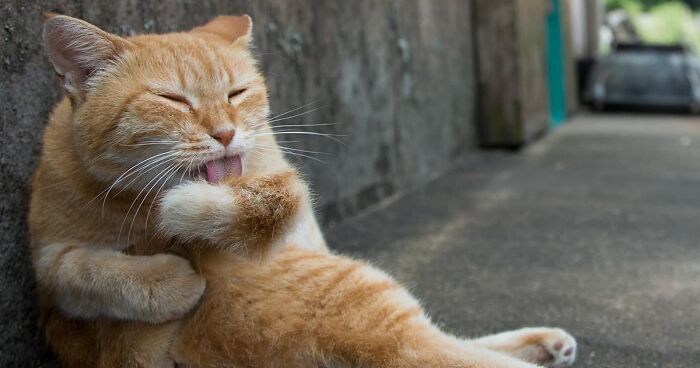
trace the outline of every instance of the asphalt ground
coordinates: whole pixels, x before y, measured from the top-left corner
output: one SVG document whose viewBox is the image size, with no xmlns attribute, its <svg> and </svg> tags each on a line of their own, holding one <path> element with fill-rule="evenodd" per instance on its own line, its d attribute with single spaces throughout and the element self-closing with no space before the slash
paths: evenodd
<svg viewBox="0 0 700 368">
<path fill-rule="evenodd" d="M 432 318 L 447 330 L 465 336 L 476 336 L 524 326 L 561 326 L 576 336 L 580 345 L 576 367 L 700 367 L 700 158 L 700 118 L 688 116 L 606 114 L 580 116 L 519 153 L 480 153 L 422 188 L 330 230 L 327 235 L 332 249 L 374 262 L 404 283 L 421 299 Z"/>
</svg>

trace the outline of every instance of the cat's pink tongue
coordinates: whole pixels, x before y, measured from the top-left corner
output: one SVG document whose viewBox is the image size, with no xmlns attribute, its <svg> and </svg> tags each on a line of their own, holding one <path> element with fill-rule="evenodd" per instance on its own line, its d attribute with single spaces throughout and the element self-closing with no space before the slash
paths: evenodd
<svg viewBox="0 0 700 368">
<path fill-rule="evenodd" d="M 210 161 L 206 163 L 206 180 L 210 183 L 217 183 L 227 176 L 231 175 L 238 176 L 242 175 L 242 165 L 240 156 L 236 155 L 237 156 L 232 156 Z"/>
</svg>

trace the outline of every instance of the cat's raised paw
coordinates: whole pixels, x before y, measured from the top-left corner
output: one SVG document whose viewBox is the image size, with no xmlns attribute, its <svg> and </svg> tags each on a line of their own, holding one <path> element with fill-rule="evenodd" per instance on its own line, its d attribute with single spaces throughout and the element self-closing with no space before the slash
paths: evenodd
<svg viewBox="0 0 700 368">
<path fill-rule="evenodd" d="M 212 223 L 218 220 L 227 221 L 232 218 L 236 207 L 234 199 L 228 187 L 219 185 L 214 185 L 203 182 L 193 182 L 178 186 L 166 192 L 160 202 L 159 211 L 159 229 L 170 236 L 178 236 L 184 238 L 211 238 L 219 234 L 213 234 L 218 230 L 217 223 Z"/>
</svg>

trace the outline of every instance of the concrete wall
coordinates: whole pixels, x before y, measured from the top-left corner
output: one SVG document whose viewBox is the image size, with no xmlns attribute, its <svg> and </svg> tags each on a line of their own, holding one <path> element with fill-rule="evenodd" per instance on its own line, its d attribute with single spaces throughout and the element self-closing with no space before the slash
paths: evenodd
<svg viewBox="0 0 700 368">
<path fill-rule="evenodd" d="M 512 142 L 519 141 L 520 136 L 518 90 L 512 86 L 517 85 L 518 66 L 515 57 L 517 50 L 517 39 L 516 35 L 517 22 L 515 17 L 516 12 L 513 0 L 476 0 L 474 7 L 475 16 L 474 20 L 476 55 L 476 65 L 478 85 L 478 107 L 477 114 L 480 143 L 487 146 L 498 145 L 504 142 Z"/>
<path fill-rule="evenodd" d="M 125 35 L 146 32 L 163 32 L 184 29 L 203 23 L 217 14 L 249 13 L 254 19 L 256 43 L 263 67 L 268 76 L 274 112 L 282 112 L 315 101 L 320 110 L 295 121 L 302 123 L 337 123 L 332 126 L 319 127 L 313 131 L 345 135 L 346 147 L 324 139 L 306 139 L 295 147 L 330 153 L 320 157 L 326 165 L 308 159 L 301 162 L 319 196 L 319 206 L 326 225 L 353 214 L 393 194 L 407 190 L 446 170 L 451 163 L 472 149 L 474 139 L 473 126 L 474 92 L 470 2 L 459 0 L 432 0 L 274 1 L 233 0 L 145 1 L 134 0 L 88 1 L 69 0 L 37 1 L 5 0 L 0 6 L 0 84 L 0 110 L 2 114 L 0 200 L 0 304 L 3 326 L 0 330 L 0 367 L 35 367 L 49 360 L 41 348 L 40 334 L 35 330 L 33 301 L 31 297 L 32 279 L 28 270 L 25 214 L 27 209 L 27 185 L 40 144 L 40 135 L 49 110 L 60 96 L 42 48 L 41 36 L 41 12 L 53 11 L 83 18 L 109 31 Z"/>
<path fill-rule="evenodd" d="M 550 121 L 547 60 L 546 40 L 547 34 L 546 17 L 550 9 L 549 0 L 527 1 L 515 0 L 517 7 L 517 30 L 516 35 L 518 42 L 517 54 L 514 56 L 518 66 L 518 84 L 520 115 L 522 130 L 521 144 L 530 141 L 548 129 Z"/>
<path fill-rule="evenodd" d="M 579 89 L 577 76 L 576 65 L 575 46 L 574 33 L 573 29 L 574 25 L 573 17 L 576 16 L 573 12 L 572 8 L 575 2 L 574 0 L 563 0 L 561 4 L 562 6 L 562 21 L 564 44 L 564 56 L 566 91 L 566 98 L 567 112 L 571 114 L 577 112 L 579 98 L 578 93 Z"/>
<path fill-rule="evenodd" d="M 546 35 L 545 18 L 548 7 L 546 1 L 488 0 L 475 0 L 475 47 L 477 51 L 478 103 L 478 121 L 480 144 L 490 147 L 519 147 L 546 130 L 549 121 L 546 58 Z"/>
</svg>

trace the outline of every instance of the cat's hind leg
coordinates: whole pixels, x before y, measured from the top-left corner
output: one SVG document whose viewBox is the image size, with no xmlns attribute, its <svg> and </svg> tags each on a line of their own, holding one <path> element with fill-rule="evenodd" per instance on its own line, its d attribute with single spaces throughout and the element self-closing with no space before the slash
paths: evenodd
<svg viewBox="0 0 700 368">
<path fill-rule="evenodd" d="M 185 325 L 171 351 L 176 361 L 187 367 L 287 367 L 348 366 L 372 368 L 536 368 L 534 364 L 444 333 L 430 321 L 415 298 L 385 273 L 361 262 L 329 254 L 290 247 L 266 262 L 238 261 L 225 255 L 203 254 L 200 263 L 208 284 L 208 291 L 194 315 Z"/>
<path fill-rule="evenodd" d="M 560 328 L 537 327 L 528 327 L 487 336 L 472 340 L 475 345 L 507 354 L 526 361 L 537 364 L 545 364 L 552 367 L 564 367 L 570 365 L 575 361 L 577 346 L 575 338 Z"/>
</svg>

